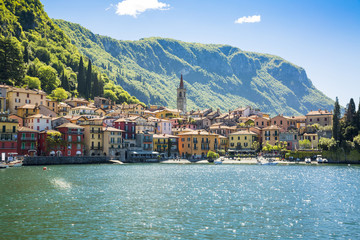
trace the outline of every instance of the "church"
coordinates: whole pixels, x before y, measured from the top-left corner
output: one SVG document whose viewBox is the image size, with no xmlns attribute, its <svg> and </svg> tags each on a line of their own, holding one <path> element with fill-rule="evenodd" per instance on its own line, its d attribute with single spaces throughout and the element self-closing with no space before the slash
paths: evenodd
<svg viewBox="0 0 360 240">
<path fill-rule="evenodd" d="M 183 77 L 181 73 L 180 85 L 178 89 L 177 87 L 177 109 L 180 110 L 182 114 L 186 114 L 186 88 L 184 88 Z"/>
</svg>

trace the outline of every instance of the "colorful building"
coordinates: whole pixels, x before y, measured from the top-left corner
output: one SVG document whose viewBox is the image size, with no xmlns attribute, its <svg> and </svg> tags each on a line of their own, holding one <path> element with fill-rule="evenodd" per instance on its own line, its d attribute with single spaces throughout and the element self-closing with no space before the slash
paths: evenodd
<svg viewBox="0 0 360 240">
<path fill-rule="evenodd" d="M 63 150 L 64 156 L 80 156 L 84 154 L 84 127 L 70 123 L 65 123 L 61 125 L 56 127 L 56 128 L 62 135 L 63 140 L 66 141 L 66 146 L 63 146 Z"/>
<path fill-rule="evenodd" d="M 15 114 L 17 114 L 17 108 L 22 106 L 26 104 L 36 105 L 41 105 L 45 104 L 46 100 L 46 96 L 47 96 L 45 92 L 41 90 L 33 90 L 22 88 L 10 87 L 7 92 L 8 108 L 9 106 L 10 113 Z"/>
<path fill-rule="evenodd" d="M 229 149 L 234 150 L 251 150 L 252 147 L 254 142 L 257 141 L 257 134 L 253 132 L 249 131 L 241 130 L 243 131 L 240 131 L 229 134 Z"/>
<path fill-rule="evenodd" d="M 18 129 L 17 146 L 17 153 L 20 155 L 25 155 L 34 156 L 38 155 L 38 143 L 39 131 L 25 127 L 21 127 Z"/>
<path fill-rule="evenodd" d="M 6 115 L 1 115 L 0 118 L 0 153 L 5 153 L 5 157 L 8 157 L 10 153 L 16 153 L 17 151 L 17 135 L 18 123 L 17 121 L 13 119 L 9 119 Z"/>
<path fill-rule="evenodd" d="M 45 156 L 66 156 L 64 153 L 64 146 L 66 146 L 66 141 L 62 138 L 62 134 L 58 131 L 54 130 L 44 130 L 39 133 L 38 150 L 38 155 Z"/>
<path fill-rule="evenodd" d="M 191 132 L 179 134 L 179 153 L 181 157 L 185 158 L 185 157 L 194 159 L 197 158 L 206 158 L 208 151 L 217 151 L 219 148 L 219 135 L 210 133 L 202 130 L 197 130 Z"/>
<path fill-rule="evenodd" d="M 120 157 L 118 158 L 122 160 L 121 155 L 125 153 L 123 153 L 123 149 L 122 130 L 111 127 L 103 127 L 103 132 L 104 138 L 103 136 L 104 155 L 112 157 Z"/>
<path fill-rule="evenodd" d="M 270 126 L 265 128 L 263 128 L 262 135 L 262 141 L 263 147 L 267 142 L 271 145 L 277 145 L 280 140 L 279 137 L 280 132 L 280 128 L 278 126 L 274 125 Z"/>
<path fill-rule="evenodd" d="M 99 155 L 103 155 L 104 154 L 103 143 L 103 123 L 102 119 L 89 119 L 80 123 L 81 126 L 84 127 L 84 140 L 85 148 L 84 155 L 91 156 Z"/>
<path fill-rule="evenodd" d="M 161 156 L 167 157 L 171 157 L 175 158 L 179 156 L 178 147 L 178 143 L 179 137 L 177 136 L 165 134 L 154 134 L 153 137 L 153 150 L 159 152 Z"/>
<path fill-rule="evenodd" d="M 131 121 L 127 119 L 123 118 L 117 119 L 119 120 L 114 121 L 114 127 L 117 129 L 123 130 L 122 135 L 125 146 L 126 147 L 134 147 L 136 144 L 136 123 L 135 121 Z"/>
<path fill-rule="evenodd" d="M 48 130 L 52 129 L 51 124 L 52 117 L 51 119 L 51 117 L 40 114 L 35 114 L 37 115 L 32 115 L 28 117 L 24 120 L 24 126 L 39 131 Z"/>
<path fill-rule="evenodd" d="M 280 128 L 280 132 L 286 132 L 292 129 L 297 129 L 296 120 L 290 117 L 285 116 L 281 115 L 279 115 L 271 119 L 271 125 L 275 125 L 279 127 Z"/>
<path fill-rule="evenodd" d="M 332 125 L 333 113 L 326 110 L 320 110 L 320 109 L 317 111 L 310 111 L 306 116 L 306 125 L 309 125 L 318 124 L 321 126 L 330 126 Z"/>
<path fill-rule="evenodd" d="M 17 115 L 22 118 L 26 118 L 30 116 L 35 115 L 40 113 L 40 110 L 38 105 L 28 104 L 24 104 L 26 105 L 20 106 L 17 109 Z"/>
</svg>

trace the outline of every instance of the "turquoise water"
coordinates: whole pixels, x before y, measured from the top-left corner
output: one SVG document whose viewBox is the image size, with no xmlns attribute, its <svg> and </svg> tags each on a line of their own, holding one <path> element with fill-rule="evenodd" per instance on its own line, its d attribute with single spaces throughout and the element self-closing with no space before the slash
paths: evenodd
<svg viewBox="0 0 360 240">
<path fill-rule="evenodd" d="M 185 165 L 135 164 L 133 165 L 84 165 L 50 166 L 46 172 L 40 167 L 25 167 L 0 170 L 1 213 L 0 218 L 1 239 L 186 239 L 288 239 L 292 238 L 315 239 L 360 239 L 360 166 L 285 166 L 209 165 Z"/>
</svg>

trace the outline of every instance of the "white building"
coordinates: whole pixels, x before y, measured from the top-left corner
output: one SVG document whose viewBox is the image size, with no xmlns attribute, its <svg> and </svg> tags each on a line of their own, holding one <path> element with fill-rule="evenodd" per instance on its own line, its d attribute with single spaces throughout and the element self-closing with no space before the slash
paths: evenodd
<svg viewBox="0 0 360 240">
<path fill-rule="evenodd" d="M 40 114 L 36 114 L 28 117 L 24 120 L 24 125 L 29 128 L 32 129 L 39 131 L 48 130 L 52 129 L 51 126 L 51 117 Z"/>
</svg>

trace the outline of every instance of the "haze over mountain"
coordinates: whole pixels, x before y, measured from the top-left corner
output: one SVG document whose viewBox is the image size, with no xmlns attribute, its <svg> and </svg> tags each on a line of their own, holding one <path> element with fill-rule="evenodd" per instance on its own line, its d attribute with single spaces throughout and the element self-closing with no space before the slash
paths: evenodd
<svg viewBox="0 0 360 240">
<path fill-rule="evenodd" d="M 279 57 L 271 55 L 244 51 L 238 48 L 226 45 L 189 43 L 172 39 L 158 38 L 148 38 L 137 41 L 122 41 L 95 34 L 79 25 L 62 20 L 53 20 L 68 36 L 74 45 L 96 65 L 109 75 L 110 79 L 115 79 L 124 89 L 146 104 L 157 104 L 176 108 L 176 89 L 179 83 L 180 74 L 184 75 L 185 86 L 188 92 L 188 109 L 219 108 L 224 111 L 237 107 L 249 105 L 270 113 L 274 115 L 278 113 L 290 115 L 306 114 L 309 110 L 322 109 L 332 110 L 334 102 L 315 87 L 307 76 L 305 70 Z"/>
</svg>

